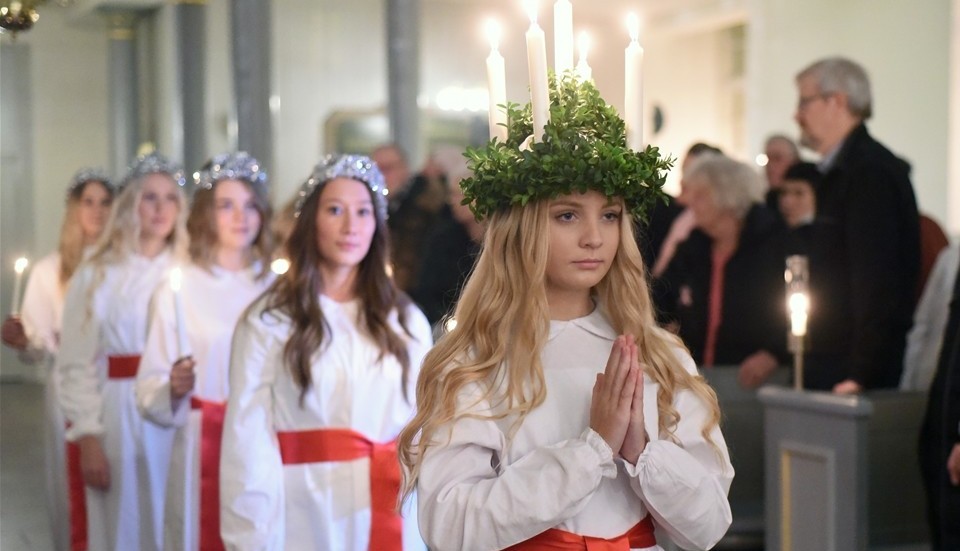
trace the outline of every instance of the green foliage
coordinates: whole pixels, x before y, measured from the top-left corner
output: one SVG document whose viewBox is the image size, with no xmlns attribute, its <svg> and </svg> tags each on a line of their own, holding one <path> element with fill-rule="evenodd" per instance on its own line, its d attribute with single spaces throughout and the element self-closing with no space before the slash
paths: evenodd
<svg viewBox="0 0 960 551">
<path fill-rule="evenodd" d="M 667 201 L 662 189 L 667 171 L 673 164 L 673 158 L 662 158 L 657 147 L 649 146 L 642 152 L 627 148 L 624 122 L 613 108 L 605 102 L 592 82 L 583 82 L 568 72 L 559 81 L 550 74 L 550 122 L 546 125 L 544 139 L 521 151 L 520 146 L 532 133 L 532 109 L 530 104 L 523 106 L 513 103 L 506 104 L 508 135 L 506 143 L 493 139 L 481 148 L 468 148 L 465 154 L 474 176 L 461 181 L 465 203 L 479 220 L 496 211 L 542 199 L 548 199 L 577 192 L 596 190 L 609 197 L 622 197 L 630 213 L 643 221 L 656 200 Z"/>
</svg>

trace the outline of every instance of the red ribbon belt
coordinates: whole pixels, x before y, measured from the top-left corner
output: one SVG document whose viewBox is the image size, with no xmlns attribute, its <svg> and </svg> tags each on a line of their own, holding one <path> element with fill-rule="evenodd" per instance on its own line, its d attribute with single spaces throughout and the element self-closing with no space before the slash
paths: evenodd
<svg viewBox="0 0 960 551">
<path fill-rule="evenodd" d="M 611 539 L 606 539 L 580 535 L 557 529 L 550 529 L 530 539 L 507 548 L 505 551 L 628 551 L 632 548 L 647 548 L 656 545 L 656 541 L 652 519 L 649 514 L 625 534 Z"/>
<path fill-rule="evenodd" d="M 136 377 L 140 361 L 140 354 L 132 354 L 130 355 L 114 355 L 108 356 L 108 377 L 112 379 L 122 379 Z"/>
<path fill-rule="evenodd" d="M 79 445 L 73 442 L 66 442 L 66 461 L 69 509 L 70 535 L 70 551 L 88 551 L 87 522 L 85 496 L 85 485 L 82 475 Z M 67 423 L 68 429 L 71 424 Z"/>
<path fill-rule="evenodd" d="M 325 462 L 338 462 L 370 458 L 370 477 L 372 518 L 369 549 L 373 551 L 402 551 L 402 521 L 396 510 L 396 502 L 399 494 L 401 477 L 395 442 L 383 444 L 375 443 L 353 431 L 345 429 L 320 429 L 316 430 L 281 432 L 277 433 L 282 462 L 286 465 Z"/>
<path fill-rule="evenodd" d="M 221 449 L 221 440 L 225 411 L 225 403 L 205 400 L 191 396 L 190 402 L 191 408 L 201 412 L 200 465 L 200 522 L 199 547 L 200 551 L 221 551 L 225 549 L 220 533 L 219 502 L 219 472 Z"/>
</svg>

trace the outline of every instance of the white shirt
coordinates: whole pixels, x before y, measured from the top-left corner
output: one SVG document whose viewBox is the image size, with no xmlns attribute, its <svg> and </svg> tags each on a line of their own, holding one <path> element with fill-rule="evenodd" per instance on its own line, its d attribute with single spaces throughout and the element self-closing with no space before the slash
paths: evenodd
<svg viewBox="0 0 960 551">
<path fill-rule="evenodd" d="M 64 290 L 60 283 L 60 252 L 53 252 L 40 260 L 32 267 L 25 291 L 20 314 L 28 340 L 27 348 L 18 354 L 24 363 L 35 364 L 40 363 L 47 368 L 52 368 L 59 348 L 60 332 L 64 300 Z"/>
<path fill-rule="evenodd" d="M 357 322 L 359 302 L 338 303 L 322 295 L 320 302 L 329 330 L 311 365 L 312 384 L 301 402 L 301 392 L 283 358 L 283 349 L 292 332 L 289 319 L 275 312 L 263 314 L 265 299 L 257 300 L 240 322 L 235 333 L 230 372 L 230 388 L 221 453 L 221 533 L 227 549 L 262 550 L 367 550 L 370 530 L 369 460 L 282 465 L 276 433 L 280 431 L 301 431 L 328 428 L 347 428 L 379 444 L 393 441 L 414 413 L 416 380 L 423 357 L 431 346 L 431 327 L 423 314 L 411 304 L 405 316 L 413 338 L 406 337 L 393 313 L 389 319 L 392 329 L 407 340 L 410 365 L 405 398 L 401 385 L 401 365 L 392 355 L 378 361 L 379 349 Z M 414 513 L 403 521 L 403 540 L 405 550 L 423 549 Z"/>
<path fill-rule="evenodd" d="M 453 424 L 449 442 L 444 427 L 436 438 L 438 446 L 427 449 L 418 483 L 421 531 L 428 545 L 435 551 L 500 549 L 528 539 L 550 528 L 607 539 L 626 533 L 650 512 L 656 524 L 683 548 L 705 549 L 717 543 L 732 521 L 727 493 L 733 474 L 723 436 L 717 426 L 709 433 L 718 451 L 700 435 L 708 411 L 689 389 L 676 392 L 673 403 L 681 418 L 674 434 L 680 445 L 674 444 L 658 431 L 657 384 L 644 375 L 644 409 L 646 429 L 650 440 L 635 466 L 617 459 L 605 441 L 589 427 L 589 411 L 596 374 L 603 371 L 617 335 L 599 309 L 586 317 L 564 322 L 551 321 L 550 336 L 541 355 L 547 391 L 544 403 L 527 415 L 508 446 L 507 434 L 514 419 L 490 420 L 461 418 Z M 464 391 L 459 402 L 464 411 L 484 394 L 477 385 Z M 697 373 L 690 355 L 677 348 L 676 353 L 689 373 Z M 473 411 L 481 414 L 491 411 L 488 402 L 480 402 Z"/>
</svg>

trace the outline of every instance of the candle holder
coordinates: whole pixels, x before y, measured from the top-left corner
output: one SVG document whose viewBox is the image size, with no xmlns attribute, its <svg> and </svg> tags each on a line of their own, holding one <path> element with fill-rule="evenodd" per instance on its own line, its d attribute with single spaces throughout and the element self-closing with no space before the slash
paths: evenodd
<svg viewBox="0 0 960 551">
<path fill-rule="evenodd" d="M 808 285 L 809 275 L 808 260 L 806 256 L 798 255 L 792 255 L 786 258 L 786 268 L 784 273 L 786 290 L 786 303 L 790 324 L 790 330 L 788 336 L 788 348 L 794 357 L 794 389 L 803 390 L 803 378 L 804 340 L 807 330 L 809 307 L 809 294 Z"/>
</svg>

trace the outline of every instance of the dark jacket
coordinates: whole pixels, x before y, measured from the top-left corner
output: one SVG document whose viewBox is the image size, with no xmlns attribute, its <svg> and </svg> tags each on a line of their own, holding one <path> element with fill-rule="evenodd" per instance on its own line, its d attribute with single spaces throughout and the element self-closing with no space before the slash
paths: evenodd
<svg viewBox="0 0 960 551">
<path fill-rule="evenodd" d="M 908 165 L 871 137 L 861 124 L 850 133 L 816 191 L 817 215 L 809 240 L 811 301 L 807 347 L 808 352 L 805 383 L 808 388 L 829 389 L 838 382 L 850 378 L 867 388 L 895 387 L 899 382 L 907 332 L 912 322 L 913 304 L 919 269 L 919 218 Z"/>
<path fill-rule="evenodd" d="M 463 225 L 451 218 L 442 224 L 427 240 L 423 253 L 423 268 L 420 275 L 420 279 L 412 294 L 412 298 L 421 308 L 431 324 L 435 324 L 448 314 L 452 313 L 461 291 L 472 268 L 481 247 L 472 240 Z"/>
<path fill-rule="evenodd" d="M 717 335 L 714 359 L 714 365 L 738 365 L 748 356 L 760 350 L 766 350 L 776 356 L 783 364 L 786 360 L 786 340 L 787 324 L 785 302 L 783 237 L 785 231 L 765 206 L 759 204 L 752 207 L 746 216 L 737 249 L 725 265 L 721 322 Z M 657 297 L 665 302 L 659 306 L 666 318 L 679 322 L 679 334 L 698 364 L 702 364 L 707 334 L 712 268 L 712 239 L 700 230 L 694 230 L 686 241 L 680 245 L 662 280 L 665 293 Z"/>
</svg>

